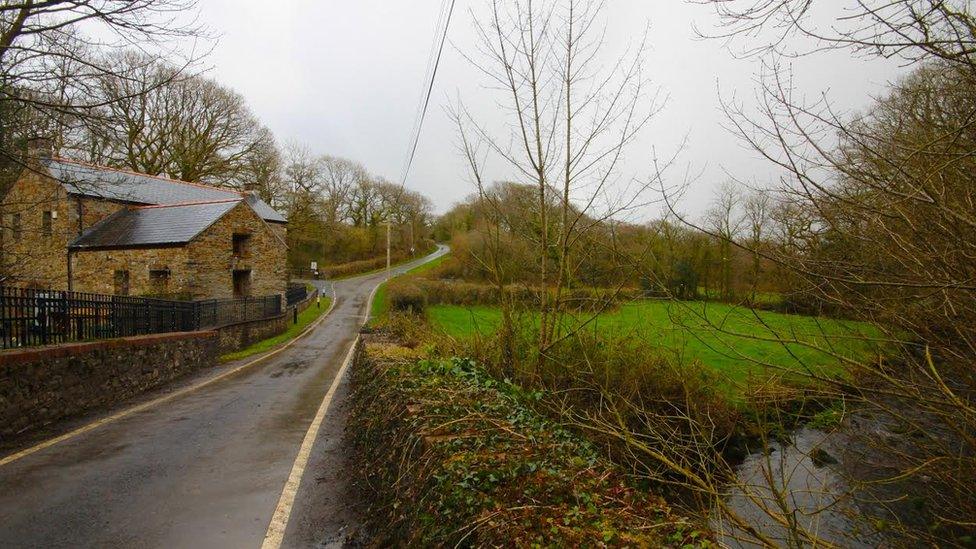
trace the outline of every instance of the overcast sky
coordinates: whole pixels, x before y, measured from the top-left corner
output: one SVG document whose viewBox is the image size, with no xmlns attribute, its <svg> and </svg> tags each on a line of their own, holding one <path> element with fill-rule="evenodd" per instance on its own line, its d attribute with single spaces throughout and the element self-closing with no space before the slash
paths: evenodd
<svg viewBox="0 0 976 549">
<path fill-rule="evenodd" d="M 272 9 L 266 0 L 201 0 L 201 18 L 220 38 L 208 60 L 209 75 L 244 95 L 254 111 L 282 142 L 306 143 L 314 151 L 358 160 L 372 172 L 396 180 L 405 159 L 441 0 L 276 0 Z M 674 151 L 687 135 L 688 142 L 671 177 L 681 180 L 686 172 L 702 174 L 684 201 L 685 210 L 699 212 L 710 201 L 709 190 L 731 175 L 761 185 L 776 177 L 772 170 L 724 129 L 719 98 L 733 95 L 748 103 L 754 101 L 759 59 L 736 59 L 722 41 L 697 39 L 693 28 L 714 29 L 715 20 L 709 7 L 672 0 L 609 0 L 606 16 L 609 39 L 607 60 L 650 25 L 650 48 L 645 61 L 652 80 L 668 98 L 668 103 L 629 152 L 622 176 L 644 177 L 651 172 L 649 162 L 654 148 L 662 156 Z M 497 115 L 491 92 L 483 88 L 484 80 L 458 53 L 472 48 L 470 10 L 484 5 L 484 0 L 459 0 L 433 97 L 433 103 L 408 186 L 429 196 L 441 212 L 473 191 L 455 146 L 457 136 L 442 107 L 459 97 L 483 120 Z M 798 88 L 810 98 L 826 91 L 844 109 L 860 109 L 898 74 L 895 65 L 855 59 L 843 52 L 793 61 Z"/>
</svg>

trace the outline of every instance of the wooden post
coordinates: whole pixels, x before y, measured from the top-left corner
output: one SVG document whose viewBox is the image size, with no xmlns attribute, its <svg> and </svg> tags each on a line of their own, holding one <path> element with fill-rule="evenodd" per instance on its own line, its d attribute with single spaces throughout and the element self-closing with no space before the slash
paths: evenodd
<svg viewBox="0 0 976 549">
<path fill-rule="evenodd" d="M 387 220 L 387 280 L 391 280 L 391 229 L 392 225 L 390 220 Z"/>
</svg>

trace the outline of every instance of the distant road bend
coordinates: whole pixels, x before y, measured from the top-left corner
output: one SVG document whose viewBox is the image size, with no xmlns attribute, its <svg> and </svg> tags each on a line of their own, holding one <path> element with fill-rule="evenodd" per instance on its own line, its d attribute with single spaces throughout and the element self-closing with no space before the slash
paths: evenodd
<svg viewBox="0 0 976 549">
<path fill-rule="evenodd" d="M 367 313 L 373 289 L 387 276 L 385 272 L 335 282 L 335 306 L 326 320 L 283 352 L 211 383 L 206 381 L 254 359 L 224 365 L 185 381 L 178 396 L 126 415 L 122 409 L 88 430 L 0 465 L 0 547 L 280 547 L 328 546 L 340 543 L 354 521 L 342 496 L 350 476 L 342 468 L 342 413 L 347 387 L 338 375 Z M 394 268 L 396 275 L 448 252 L 442 245 L 433 255 Z M 316 282 L 327 293 L 332 283 Z"/>
</svg>

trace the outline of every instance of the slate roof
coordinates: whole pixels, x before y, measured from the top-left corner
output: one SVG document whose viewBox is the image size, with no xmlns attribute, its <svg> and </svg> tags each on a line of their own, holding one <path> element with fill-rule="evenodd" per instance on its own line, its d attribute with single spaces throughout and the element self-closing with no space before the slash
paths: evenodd
<svg viewBox="0 0 976 549">
<path fill-rule="evenodd" d="M 95 166 L 59 158 L 53 158 L 46 161 L 46 165 L 52 176 L 63 184 L 70 194 L 147 205 L 165 205 L 246 199 L 259 216 L 269 222 L 286 223 L 287 219 L 258 197 L 230 190 L 199 184 L 191 183 L 104 167 Z"/>
<path fill-rule="evenodd" d="M 150 246 L 180 245 L 188 242 L 205 230 L 245 199 L 238 195 L 237 199 L 176 205 L 148 206 L 123 209 L 107 217 L 91 227 L 69 245 L 69 249 L 105 249 Z"/>
</svg>

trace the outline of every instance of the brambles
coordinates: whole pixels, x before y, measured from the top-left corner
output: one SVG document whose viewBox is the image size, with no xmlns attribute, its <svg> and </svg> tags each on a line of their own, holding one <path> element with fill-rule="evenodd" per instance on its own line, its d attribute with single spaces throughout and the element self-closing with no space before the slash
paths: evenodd
<svg viewBox="0 0 976 549">
<path fill-rule="evenodd" d="M 660 497 L 629 485 L 625 474 L 602 458 L 597 448 L 539 415 L 528 404 L 540 397 L 513 384 L 490 376 L 469 359 L 424 359 L 418 352 L 376 339 L 368 342 L 354 373 L 356 403 L 350 431 L 362 452 L 365 483 L 375 498 L 371 515 L 383 534 L 405 546 L 455 545 L 484 546 L 613 546 L 693 547 L 711 545 L 708 537 L 693 523 L 674 514 Z"/>
<path fill-rule="evenodd" d="M 410 280 L 409 285 L 399 282 L 390 285 L 391 296 L 402 290 L 423 293 L 429 305 L 462 305 L 466 306 L 485 305 L 499 305 L 504 302 L 516 302 L 529 306 L 537 304 L 540 289 L 524 285 L 516 284 L 507 286 L 503 292 L 498 292 L 497 288 L 484 284 L 455 280 L 439 280 L 421 277 Z M 584 311 L 605 311 L 616 308 L 620 303 L 633 300 L 642 294 L 641 290 L 626 288 L 615 289 L 579 287 L 570 289 L 564 289 L 559 300 L 561 310 L 577 312 Z M 550 291 L 554 300 L 556 294 Z"/>
</svg>

